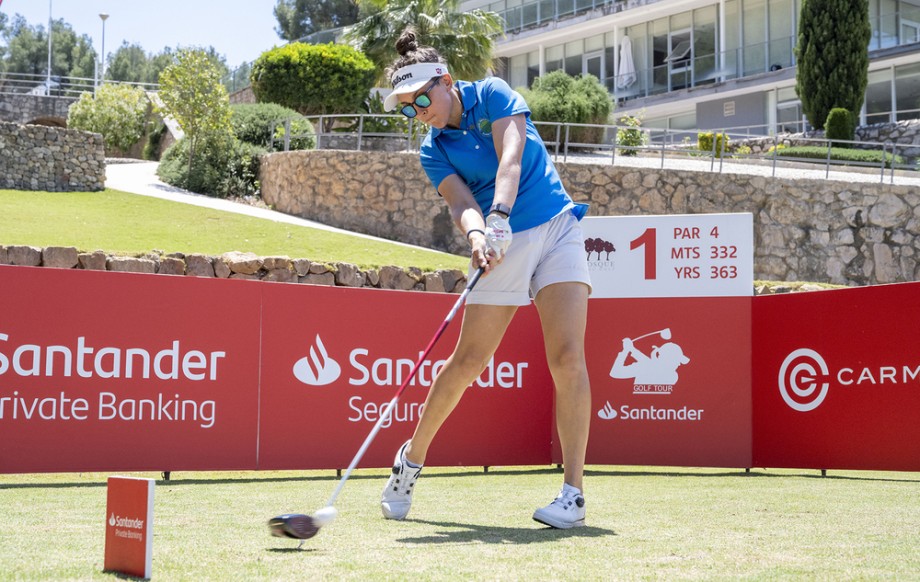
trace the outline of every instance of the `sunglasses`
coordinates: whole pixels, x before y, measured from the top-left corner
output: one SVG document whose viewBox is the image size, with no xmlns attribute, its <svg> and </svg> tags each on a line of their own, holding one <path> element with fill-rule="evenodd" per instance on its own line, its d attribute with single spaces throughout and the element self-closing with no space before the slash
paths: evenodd
<svg viewBox="0 0 920 582">
<path fill-rule="evenodd" d="M 424 92 L 417 96 L 412 103 L 403 105 L 400 110 L 401 113 L 408 118 L 415 118 L 418 112 L 418 108 L 426 109 L 430 106 L 432 102 L 428 94 L 440 80 L 440 76 L 432 80 Z"/>
</svg>

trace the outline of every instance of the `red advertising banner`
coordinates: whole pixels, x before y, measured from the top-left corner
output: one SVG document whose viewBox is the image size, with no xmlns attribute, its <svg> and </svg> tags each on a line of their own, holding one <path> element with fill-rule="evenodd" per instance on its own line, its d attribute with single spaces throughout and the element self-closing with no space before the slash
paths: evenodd
<svg viewBox="0 0 920 582">
<path fill-rule="evenodd" d="M 107 481 L 107 492 L 104 564 L 104 571 L 122 573 L 134 577 L 147 579 L 151 578 L 153 529 L 154 492 L 155 482 L 151 479 L 124 477 L 109 477 Z"/>
<path fill-rule="evenodd" d="M 175 470 L 254 468 L 256 459 L 259 351 L 259 310 L 263 285 L 254 282 L 41 268 L 0 266 L 0 472 Z"/>
<path fill-rule="evenodd" d="M 753 319 L 755 330 L 753 373 L 754 435 L 753 448 L 754 466 L 826 469 L 866 469 L 920 471 L 920 342 L 920 283 L 903 284 L 759 297 L 754 306 Z"/>
<path fill-rule="evenodd" d="M 287 285 L 265 285 L 260 422 L 259 469 L 346 468 L 456 300 L 456 295 Z M 427 465 L 485 465 L 549 463 L 552 422 L 552 385 L 547 368 L 537 314 L 533 307 L 520 308 L 503 341 L 484 373 L 469 388 L 430 449 Z M 390 467 L 396 450 L 413 432 L 433 377 L 452 351 L 460 331 L 462 310 L 430 353 L 362 461 L 362 467 Z"/>
<path fill-rule="evenodd" d="M 720 298 L 594 299 L 590 301 L 586 345 L 593 404 L 587 462 L 591 464 L 638 464 L 678 466 L 751 467 L 751 297 L 724 297 Z M 553 458 L 561 463 L 561 453 L 557 442 Z"/>
<path fill-rule="evenodd" d="M 345 468 L 456 300 L 456 295 L 9 266 L 0 267 L 0 473 L 91 471 Z M 814 293 L 756 297 L 591 299 L 586 343 L 593 398 L 588 464 L 920 470 L 920 361 L 917 356 L 920 282 Z M 535 308 L 521 308 L 484 374 L 472 384 L 431 448 L 428 465 L 498 465 L 543 464 L 562 461 L 553 427 L 553 389 Z M 387 467 L 396 449 L 413 431 L 433 377 L 451 352 L 462 326 L 459 314 L 426 360 L 361 465 Z"/>
</svg>

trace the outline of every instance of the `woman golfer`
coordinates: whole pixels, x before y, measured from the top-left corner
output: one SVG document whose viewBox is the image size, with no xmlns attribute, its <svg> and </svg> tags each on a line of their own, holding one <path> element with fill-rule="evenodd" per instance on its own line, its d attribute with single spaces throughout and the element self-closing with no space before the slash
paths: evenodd
<svg viewBox="0 0 920 582">
<path fill-rule="evenodd" d="M 418 46 L 415 31 L 408 27 L 396 44 L 400 56 L 387 72 L 395 90 L 384 100 L 387 111 L 398 107 L 401 113 L 432 127 L 420 150 L 422 167 L 449 208 L 452 218 L 471 244 L 471 269 L 485 268 L 484 276 L 468 297 L 458 343 L 433 383 L 413 437 L 399 448 L 381 503 L 385 518 L 404 519 L 410 510 L 411 497 L 432 440 L 467 388 L 485 369 L 518 307 L 534 301 L 542 323 L 548 363 L 555 384 L 556 422 L 564 459 L 564 485 L 556 499 L 533 514 L 535 520 L 558 529 L 585 525 L 583 473 L 590 419 L 590 388 L 583 350 L 590 281 L 579 222 L 588 206 L 574 203 L 566 192 L 529 115 L 530 111 L 521 96 L 500 79 L 494 77 L 474 82 L 455 80 L 435 48 Z"/>
</svg>

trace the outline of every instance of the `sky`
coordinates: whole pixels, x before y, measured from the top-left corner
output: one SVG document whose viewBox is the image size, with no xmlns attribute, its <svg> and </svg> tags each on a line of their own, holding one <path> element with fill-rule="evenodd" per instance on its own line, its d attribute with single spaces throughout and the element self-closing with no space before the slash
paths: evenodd
<svg viewBox="0 0 920 582">
<path fill-rule="evenodd" d="M 106 13 L 110 15 L 105 22 L 105 53 L 110 56 L 125 40 L 130 44 L 138 44 L 148 53 L 159 53 L 166 47 L 213 46 L 217 52 L 225 57 L 227 65 L 232 69 L 243 63 L 254 61 L 263 51 L 285 44 L 274 31 L 277 23 L 272 12 L 277 0 L 49 0 L 0 0 L 0 12 L 7 14 L 11 20 L 16 13 L 20 14 L 33 26 L 40 24 L 46 28 L 49 17 L 49 4 L 53 20 L 64 19 L 78 35 L 89 35 L 97 52 L 101 54 L 103 25 L 99 13 Z"/>
</svg>

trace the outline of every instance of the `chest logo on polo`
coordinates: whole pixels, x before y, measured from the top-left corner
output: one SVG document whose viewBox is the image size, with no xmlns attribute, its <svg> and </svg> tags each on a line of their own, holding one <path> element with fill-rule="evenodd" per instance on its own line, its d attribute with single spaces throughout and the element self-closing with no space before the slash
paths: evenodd
<svg viewBox="0 0 920 582">
<path fill-rule="evenodd" d="M 492 124 L 490 120 L 486 119 L 481 119 L 478 125 L 479 130 L 482 134 L 486 135 L 490 135 L 492 131 Z"/>
</svg>

